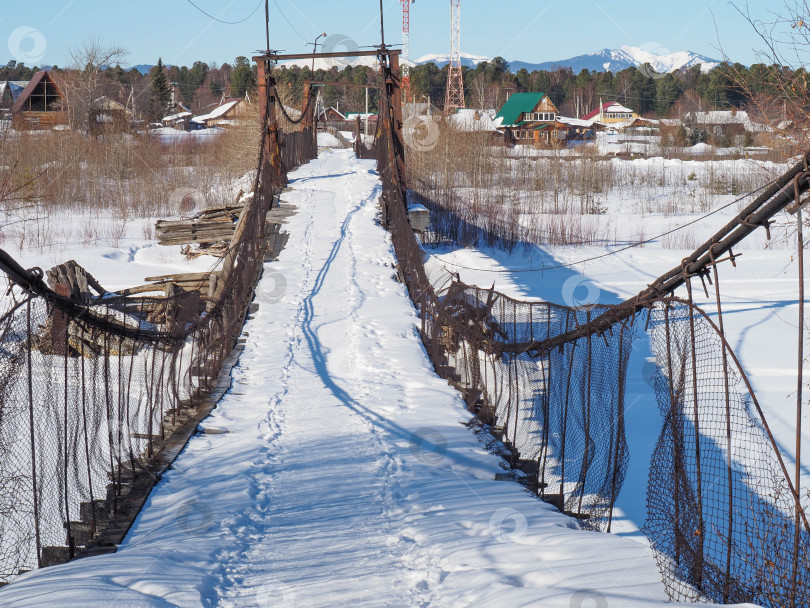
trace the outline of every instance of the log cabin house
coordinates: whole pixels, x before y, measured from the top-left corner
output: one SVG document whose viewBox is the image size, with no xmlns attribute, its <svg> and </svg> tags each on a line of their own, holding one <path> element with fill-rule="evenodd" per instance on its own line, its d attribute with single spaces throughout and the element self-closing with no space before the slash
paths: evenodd
<svg viewBox="0 0 810 608">
<path fill-rule="evenodd" d="M 130 124 L 132 120 L 132 112 L 122 104 L 105 96 L 102 96 L 92 102 L 90 112 L 89 126 L 91 135 L 95 136 L 112 134 L 117 133 L 127 133 L 130 129 Z"/>
<path fill-rule="evenodd" d="M 36 73 L 16 99 L 11 108 L 13 128 L 17 130 L 27 130 L 50 129 L 58 125 L 68 125 L 68 119 L 64 104 L 64 99 L 62 93 L 48 72 L 43 70 Z"/>
<path fill-rule="evenodd" d="M 547 95 L 541 92 L 513 93 L 495 117 L 495 126 L 508 140 L 521 145 L 551 146 L 564 144 L 568 136 L 568 126 L 558 121 L 558 111 L 556 107 Z"/>
<path fill-rule="evenodd" d="M 318 121 L 325 122 L 345 122 L 349 119 L 342 113 L 333 107 L 329 107 L 327 108 L 323 108 L 319 113 L 318 117 Z"/>
<path fill-rule="evenodd" d="M 229 98 L 223 100 L 220 105 L 216 107 L 204 115 L 196 116 L 191 119 L 192 128 L 211 128 L 217 126 L 227 126 L 232 125 L 238 122 L 239 118 L 245 117 L 250 114 L 250 108 L 248 102 L 240 98 Z"/>
</svg>

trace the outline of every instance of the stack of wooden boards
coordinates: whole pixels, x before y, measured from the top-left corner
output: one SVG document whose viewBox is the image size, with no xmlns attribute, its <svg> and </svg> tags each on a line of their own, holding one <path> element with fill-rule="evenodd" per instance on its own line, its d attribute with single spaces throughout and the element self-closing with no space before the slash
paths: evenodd
<svg viewBox="0 0 810 608">
<path fill-rule="evenodd" d="M 46 273 L 49 285 L 60 295 L 85 306 L 105 302 L 107 313 L 136 324 L 145 322 L 171 332 L 183 325 L 185 319 L 192 318 L 212 306 L 225 287 L 219 269 L 205 272 L 170 274 L 145 278 L 146 284 L 117 291 L 113 293 L 108 292 L 84 269 L 72 260 L 51 269 Z M 205 210 L 188 220 L 157 221 L 158 243 L 165 245 L 183 244 L 190 250 L 193 243 L 196 248 L 185 254 L 194 257 L 207 254 L 223 258 L 228 251 L 244 205 L 252 194 L 245 195 L 240 191 L 234 204 Z M 96 337 L 69 327 L 72 341 L 67 345 L 56 336 L 64 334 L 68 321 L 65 315 L 53 313 L 43 329 L 40 349 L 49 352 L 62 352 L 69 346 L 75 351 L 90 357 L 102 347 Z M 280 230 L 288 217 L 296 213 L 294 207 L 280 207 L 278 195 L 266 216 L 265 231 L 266 238 L 265 261 L 275 259 L 286 244 L 289 234 Z"/>
<path fill-rule="evenodd" d="M 250 194 L 246 195 L 240 190 L 234 203 L 220 207 L 207 209 L 188 219 L 176 220 L 159 220 L 156 224 L 156 233 L 159 245 L 183 245 L 183 253 L 192 259 L 201 255 L 212 255 L 218 257 L 224 257 L 228 249 L 228 245 L 233 237 L 239 217 Z M 197 245 L 193 249 L 190 245 Z"/>
</svg>

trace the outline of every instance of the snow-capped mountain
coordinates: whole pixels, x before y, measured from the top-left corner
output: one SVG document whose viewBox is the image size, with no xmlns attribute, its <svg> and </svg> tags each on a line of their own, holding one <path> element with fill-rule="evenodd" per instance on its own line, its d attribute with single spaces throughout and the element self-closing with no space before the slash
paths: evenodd
<svg viewBox="0 0 810 608">
<path fill-rule="evenodd" d="M 411 61 L 412 65 L 421 65 L 429 63 L 435 63 L 437 66 L 442 67 L 450 62 L 449 54 L 430 54 Z M 461 53 L 461 62 L 463 66 L 474 68 L 480 63 L 492 61 L 492 57 L 481 56 L 464 53 Z"/>
<path fill-rule="evenodd" d="M 639 67 L 648 62 L 657 73 L 673 72 L 685 67 L 700 65 L 703 72 L 709 72 L 720 64 L 720 60 L 714 59 L 689 51 L 671 53 L 664 49 L 647 44 L 641 47 L 623 46 L 618 49 L 606 49 L 593 53 L 562 60 L 533 63 L 517 60 L 509 61 L 512 73 L 524 68 L 531 72 L 537 70 L 551 70 L 561 67 L 570 67 L 576 75 L 583 69 L 602 72 L 609 71 L 615 73 L 630 67 Z M 376 57 L 365 57 L 353 60 L 333 59 L 329 60 L 319 59 L 315 60 L 315 69 L 329 69 L 335 65 L 339 70 L 348 65 L 365 65 L 371 67 L 376 66 Z M 413 66 L 434 63 L 440 68 L 449 63 L 449 54 L 429 54 L 408 62 Z M 490 62 L 492 57 L 462 53 L 462 65 L 472 68 L 483 62 Z M 297 67 L 311 66 L 312 59 L 285 62 L 286 67 Z"/>
<path fill-rule="evenodd" d="M 645 45 L 641 47 L 623 46 L 618 49 L 606 49 L 593 53 L 556 61 L 549 61 L 538 63 L 530 63 L 519 61 L 510 62 L 511 71 L 516 71 L 524 67 L 530 72 L 534 70 L 550 70 L 560 67 L 570 67 L 575 74 L 586 68 L 592 71 L 610 71 L 615 73 L 630 67 L 639 67 L 648 62 L 657 73 L 673 72 L 685 67 L 700 65 L 703 72 L 710 71 L 719 65 L 721 61 L 688 51 L 671 53 L 661 47 L 657 48 L 653 45 Z"/>
</svg>

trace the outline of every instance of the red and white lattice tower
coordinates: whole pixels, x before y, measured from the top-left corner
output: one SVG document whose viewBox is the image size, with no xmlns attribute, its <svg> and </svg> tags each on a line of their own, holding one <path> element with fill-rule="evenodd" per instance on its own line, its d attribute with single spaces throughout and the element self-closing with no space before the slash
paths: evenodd
<svg viewBox="0 0 810 608">
<path fill-rule="evenodd" d="M 403 15 L 403 22 L 402 63 L 401 72 L 402 80 L 401 85 L 403 102 L 412 102 L 411 94 L 410 81 L 409 49 L 410 37 L 409 19 L 410 3 L 414 0 L 401 0 Z"/>
<path fill-rule="evenodd" d="M 462 71 L 461 66 L 461 30 L 460 7 L 460 0 L 450 0 L 451 6 L 451 48 L 445 104 L 445 113 L 451 113 L 458 109 L 465 108 L 464 88 Z"/>
</svg>

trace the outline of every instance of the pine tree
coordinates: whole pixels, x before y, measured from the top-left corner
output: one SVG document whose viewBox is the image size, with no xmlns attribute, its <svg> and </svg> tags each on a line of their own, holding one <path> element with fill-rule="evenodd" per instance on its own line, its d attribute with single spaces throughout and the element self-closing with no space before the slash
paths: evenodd
<svg viewBox="0 0 810 608">
<path fill-rule="evenodd" d="M 667 73 L 657 80 L 656 85 L 656 98 L 657 96 L 656 111 L 660 117 L 665 117 L 674 105 L 681 93 L 674 77 L 671 73 Z"/>
<path fill-rule="evenodd" d="M 152 120 L 160 120 L 170 110 L 171 98 L 171 85 L 162 62 L 162 58 L 159 58 L 158 63 L 152 71 L 151 78 L 150 113 Z"/>
<path fill-rule="evenodd" d="M 256 78 L 250 63 L 246 57 L 240 56 L 235 59 L 235 65 L 231 75 L 231 93 L 233 97 L 239 98 L 243 98 L 246 92 L 253 90 L 256 86 Z"/>
</svg>

